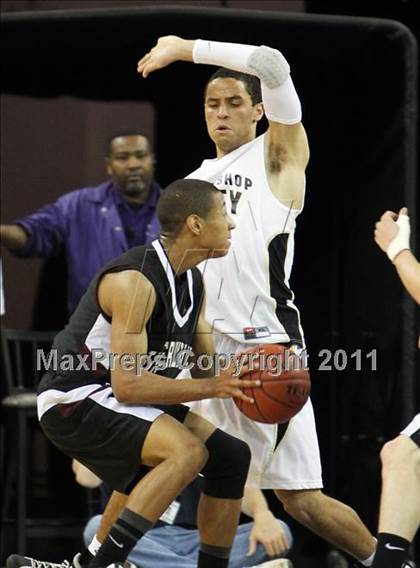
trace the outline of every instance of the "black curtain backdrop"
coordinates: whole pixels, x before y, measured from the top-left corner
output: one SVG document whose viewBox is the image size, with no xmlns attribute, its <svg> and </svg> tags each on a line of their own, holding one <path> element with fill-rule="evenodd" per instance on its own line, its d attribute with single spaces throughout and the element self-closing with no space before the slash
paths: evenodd
<svg viewBox="0 0 420 568">
<path fill-rule="evenodd" d="M 351 17 L 304 15 L 222 9 L 144 7 L 136 9 L 6 15 L 2 17 L 3 52 L 2 65 L 2 92 L 41 97 L 67 95 L 98 100 L 152 100 L 157 110 L 157 178 L 165 184 L 194 170 L 205 157 L 214 157 L 205 129 L 202 113 L 202 92 L 211 68 L 178 63 L 144 80 L 136 74 L 136 61 L 164 34 L 266 45 L 281 49 L 292 66 L 292 75 L 303 105 L 303 117 L 312 150 L 308 172 L 306 206 L 298 223 L 294 270 L 292 282 L 306 335 L 312 372 L 313 394 L 328 489 L 356 504 L 365 520 L 374 528 L 378 488 L 378 451 L 383 440 L 393 436 L 414 412 L 415 348 L 414 304 L 405 295 L 393 268 L 373 241 L 374 223 L 386 209 L 398 210 L 404 204 L 410 208 L 414 235 L 415 231 L 415 161 L 417 44 L 408 29 L 395 21 Z M 348 365 L 342 370 L 334 369 L 334 352 L 339 349 L 345 350 Z M 336 355 L 335 366 L 342 367 L 342 355 Z"/>
</svg>

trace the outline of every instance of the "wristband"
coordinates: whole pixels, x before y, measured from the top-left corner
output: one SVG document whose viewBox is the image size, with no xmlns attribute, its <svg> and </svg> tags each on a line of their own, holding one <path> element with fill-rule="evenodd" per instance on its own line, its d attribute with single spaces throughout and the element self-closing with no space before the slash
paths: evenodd
<svg viewBox="0 0 420 568">
<path fill-rule="evenodd" d="M 409 243 L 410 233 L 410 223 L 408 215 L 399 215 L 396 223 L 399 229 L 397 234 L 391 242 L 388 247 L 387 252 L 389 259 L 393 262 L 398 254 L 403 250 L 410 249 Z"/>
</svg>

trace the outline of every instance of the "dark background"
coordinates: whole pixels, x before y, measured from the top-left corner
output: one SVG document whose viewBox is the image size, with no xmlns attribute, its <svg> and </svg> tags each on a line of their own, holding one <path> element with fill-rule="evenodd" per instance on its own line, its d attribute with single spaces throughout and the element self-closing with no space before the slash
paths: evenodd
<svg viewBox="0 0 420 568">
<path fill-rule="evenodd" d="M 311 361 L 313 391 L 327 491 L 353 505 L 372 530 L 376 530 L 379 489 L 379 450 L 385 440 L 395 435 L 419 406 L 415 391 L 416 339 L 414 305 L 402 289 L 393 267 L 372 240 L 374 223 L 386 209 L 398 210 L 404 204 L 410 208 L 414 242 L 416 217 L 415 142 L 417 123 L 417 31 L 413 2 L 264 2 L 261 7 L 296 9 L 301 13 L 255 10 L 255 2 L 210 2 L 212 10 L 187 6 L 130 8 L 134 2 L 84 2 L 83 7 L 117 6 L 106 10 L 46 12 L 58 2 L 5 2 L 11 12 L 2 16 L 3 53 L 2 64 L 2 222 L 7 222 L 74 188 L 101 181 L 100 159 L 104 134 L 135 119 L 154 140 L 157 157 L 157 179 L 164 185 L 196 168 L 204 157 L 214 156 L 203 125 L 201 92 L 211 70 L 205 66 L 178 63 L 144 81 L 135 74 L 137 59 L 165 34 L 267 45 L 281 49 L 291 64 L 293 78 L 302 102 L 304 122 L 311 146 L 305 209 L 298 224 L 292 284 L 301 313 Z M 63 278 L 57 279 L 57 263 L 41 270 L 40 290 L 27 283 L 31 273 L 40 272 L 39 261 L 18 261 L 5 254 L 6 326 L 60 327 L 63 317 Z M 346 370 L 321 371 L 322 349 L 347 351 L 348 363 Z M 317 539 L 301 531 L 311 556 L 324 551 Z M 361 370 L 355 371 L 355 359 L 349 356 L 360 348 L 362 357 Z M 377 371 L 366 355 L 376 349 Z M 18 3 L 34 11 L 27 14 L 16 13 Z M 76 2 L 61 2 L 61 8 L 79 8 Z M 396 22 L 376 18 L 393 18 L 411 27 L 412 33 Z M 370 18 L 330 16 L 337 13 Z M 68 495 L 75 491 L 68 476 Z"/>
</svg>

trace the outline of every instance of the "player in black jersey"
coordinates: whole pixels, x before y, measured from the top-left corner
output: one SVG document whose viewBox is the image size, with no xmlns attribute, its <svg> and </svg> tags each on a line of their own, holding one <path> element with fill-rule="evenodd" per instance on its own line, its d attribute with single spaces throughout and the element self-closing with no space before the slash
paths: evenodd
<svg viewBox="0 0 420 568">
<path fill-rule="evenodd" d="M 150 529 L 170 503 L 200 471 L 204 475 L 205 483 L 198 510 L 198 524 L 202 543 L 198 563 L 199 568 L 225 568 L 228 564 L 229 552 L 238 524 L 241 501 L 250 461 L 250 451 L 247 444 L 217 429 L 209 422 L 191 412 L 180 403 L 214 397 L 237 397 L 249 401 L 240 388 L 256 384 L 234 376 L 234 364 L 215 377 L 212 369 L 204 370 L 198 367 L 198 355 L 205 353 L 213 355 L 212 334 L 204 319 L 204 291 L 200 272 L 195 266 L 204 260 L 225 255 L 229 248 L 230 231 L 235 227 L 226 211 L 222 195 L 209 183 L 197 180 L 178 180 L 166 189 L 158 205 L 158 214 L 162 229 L 160 239 L 147 246 L 134 248 L 112 262 L 94 279 L 65 329 L 56 337 L 53 347 L 52 368 L 48 369 L 41 382 L 38 397 L 38 415 L 44 431 L 54 444 L 68 455 L 84 464 L 114 489 L 96 537 L 102 544 L 94 558 L 86 549 L 78 561 L 90 567 L 104 567 L 116 562 L 123 562 L 138 540 Z M 186 361 L 194 363 L 190 374 L 196 378 L 174 380 Z M 32 565 L 22 557 L 12 556 L 7 563 L 9 567 Z"/>
</svg>

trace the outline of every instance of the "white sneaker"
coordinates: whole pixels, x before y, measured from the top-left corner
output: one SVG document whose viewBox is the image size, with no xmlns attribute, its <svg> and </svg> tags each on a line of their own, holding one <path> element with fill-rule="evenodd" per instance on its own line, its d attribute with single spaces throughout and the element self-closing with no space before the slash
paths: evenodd
<svg viewBox="0 0 420 568">
<path fill-rule="evenodd" d="M 257 565 L 252 566 L 249 568 L 293 568 L 293 564 L 292 563 L 289 559 L 285 558 L 277 558 L 279 559 L 275 559 L 267 561 Z"/>
<path fill-rule="evenodd" d="M 41 561 L 34 558 L 18 555 L 12 555 L 8 557 L 6 564 L 7 568 L 67 568 L 71 568 L 71 564 L 66 560 L 61 563 L 54 563 L 46 561 Z"/>
</svg>

